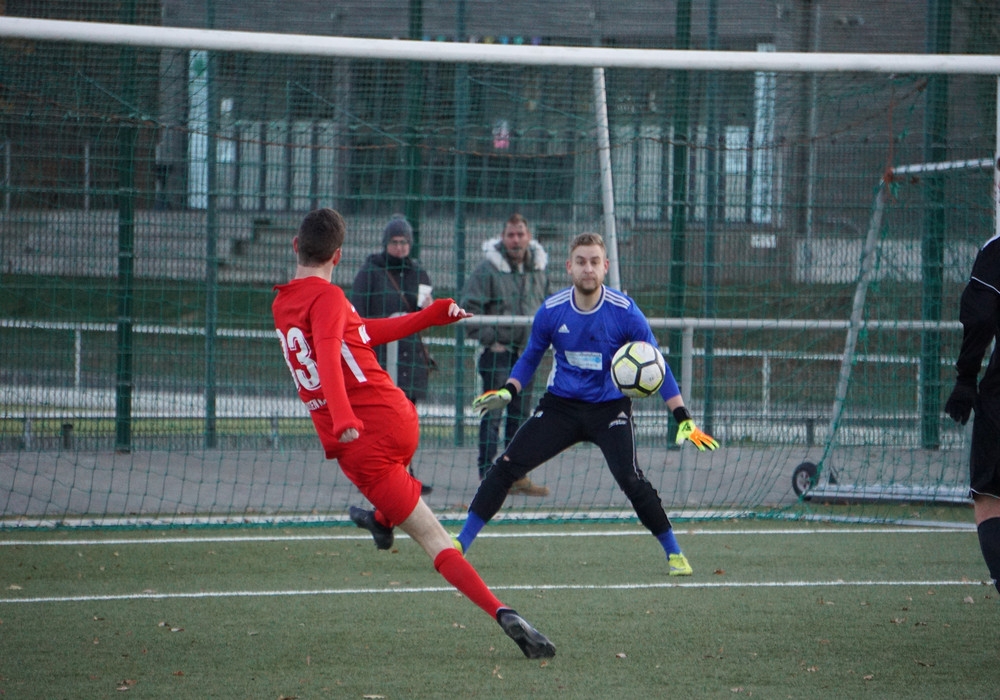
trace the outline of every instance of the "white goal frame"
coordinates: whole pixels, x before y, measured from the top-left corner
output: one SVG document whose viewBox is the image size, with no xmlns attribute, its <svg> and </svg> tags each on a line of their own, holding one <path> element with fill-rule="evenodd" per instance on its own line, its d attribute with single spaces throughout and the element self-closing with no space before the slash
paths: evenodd
<svg viewBox="0 0 1000 700">
<path fill-rule="evenodd" d="M 239 51 L 280 54 L 405 61 L 590 67 L 594 69 L 597 118 L 600 123 L 603 76 L 602 69 L 619 68 L 719 71 L 910 73 L 989 75 L 996 76 L 997 123 L 994 167 L 995 232 L 1000 236 L 1000 55 L 719 51 L 485 44 L 319 36 L 285 33 L 252 32 L 9 17 L 0 17 L 0 38 L 87 43 L 184 50 Z M 610 257 L 617 251 L 612 198 L 606 191 L 602 197 Z M 602 190 L 609 187 L 610 165 L 603 163 Z M 618 276 L 616 271 L 608 280 L 614 287 Z"/>
<path fill-rule="evenodd" d="M 269 33 L 0 17 L 0 39 L 87 43 L 176 50 L 228 52 L 241 51 L 271 54 L 400 61 L 575 67 L 593 68 L 605 232 L 612 269 L 609 278 L 610 286 L 618 286 L 617 257 L 613 192 L 610 181 L 610 165 L 603 69 L 614 68 L 705 71 L 747 71 L 793 73 L 840 73 L 972 75 L 995 76 L 997 113 L 995 150 L 992 159 L 894 167 L 894 174 L 974 167 L 992 168 L 994 184 L 995 235 L 1000 236 L 1000 55 L 719 51 L 482 44 L 320 36 L 284 33 Z M 846 396 L 851 360 L 854 355 L 872 257 L 883 210 L 884 187 L 880 187 L 867 237 L 848 333 L 830 428 L 832 438 Z M 690 376 L 690 351 L 688 347 L 686 368 L 682 367 L 682 377 Z"/>
<path fill-rule="evenodd" d="M 337 37 L 278 33 L 249 32 L 6 17 L 0 19 L 0 37 L 56 41 L 80 42 L 162 48 L 234 51 L 407 61 L 569 66 L 600 68 L 672 69 L 733 71 L 914 73 L 1000 75 L 1000 55 L 857 53 L 819 53 L 677 50 L 484 44 Z"/>
</svg>

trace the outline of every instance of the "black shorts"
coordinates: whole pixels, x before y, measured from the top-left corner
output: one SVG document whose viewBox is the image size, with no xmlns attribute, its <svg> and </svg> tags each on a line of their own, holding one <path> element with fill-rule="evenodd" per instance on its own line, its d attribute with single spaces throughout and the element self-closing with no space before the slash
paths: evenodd
<svg viewBox="0 0 1000 700">
<path fill-rule="evenodd" d="M 970 461 L 970 490 L 973 494 L 988 495 L 1000 498 L 1000 398 L 986 398 L 978 396 L 975 405 L 975 418 L 973 422 Z"/>
</svg>

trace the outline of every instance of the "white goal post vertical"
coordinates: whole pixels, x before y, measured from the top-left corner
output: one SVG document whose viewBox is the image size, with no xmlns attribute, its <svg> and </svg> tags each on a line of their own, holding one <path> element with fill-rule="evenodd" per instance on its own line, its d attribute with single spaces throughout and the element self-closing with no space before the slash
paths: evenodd
<svg viewBox="0 0 1000 700">
<path fill-rule="evenodd" d="M 614 195 L 609 124 L 607 108 L 607 96 L 604 69 L 599 67 L 593 69 L 594 105 L 596 121 L 601 191 L 604 225 L 604 234 L 609 262 L 609 283 L 612 288 L 621 289 L 620 266 L 617 241 L 617 234 L 614 204 Z"/>
</svg>

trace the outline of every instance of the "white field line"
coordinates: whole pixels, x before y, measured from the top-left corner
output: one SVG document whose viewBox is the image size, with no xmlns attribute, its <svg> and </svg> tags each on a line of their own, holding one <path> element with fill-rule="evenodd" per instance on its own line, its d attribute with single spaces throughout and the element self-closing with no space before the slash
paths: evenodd
<svg viewBox="0 0 1000 700">
<path fill-rule="evenodd" d="M 351 522 L 346 514 L 291 514 L 274 516 L 248 515 L 193 516 L 189 515 L 109 517 L 13 518 L 0 521 L 0 530 L 74 528 L 130 528 L 183 526 L 181 527 L 254 526 L 322 525 Z M 543 515 L 529 513 L 507 512 L 498 513 L 491 522 L 533 522 L 555 518 L 568 521 L 619 521 L 634 517 L 634 510 L 603 510 L 599 511 L 547 511 Z M 748 511 L 685 510 L 667 512 L 671 519 L 692 518 L 734 519 L 751 515 Z M 453 521 L 462 523 L 467 515 L 465 511 L 445 511 L 436 514 L 442 522 Z M 863 522 L 854 518 L 855 523 Z"/>
<path fill-rule="evenodd" d="M 553 584 L 490 586 L 494 591 L 549 591 L 586 590 L 600 591 L 665 589 L 670 588 L 701 589 L 779 588 L 857 587 L 891 586 L 896 587 L 932 587 L 953 586 L 968 587 L 990 585 L 985 581 L 961 580 L 924 580 L 890 581 L 861 580 L 857 581 L 831 580 L 827 581 L 750 582 L 688 582 L 684 583 L 664 582 L 616 584 Z M 0 604 L 33 603 L 61 603 L 148 600 L 284 597 L 351 595 L 453 593 L 455 589 L 449 586 L 399 587 L 379 589 L 363 589 L 357 588 L 333 589 L 265 591 L 204 591 L 184 593 L 168 593 L 146 592 L 130 594 L 119 594 L 41 597 L 16 599 L 0 597 Z"/>
<path fill-rule="evenodd" d="M 323 541 L 346 541 L 371 539 L 369 534 L 323 534 L 317 535 L 295 534 L 255 535 L 162 537 L 161 538 L 105 539 L 15 540 L 0 539 L 0 546 L 115 546 L 128 545 L 266 542 Z M 768 535 L 867 534 L 967 533 L 976 530 L 974 525 L 943 523 L 939 526 L 923 527 L 802 528 L 757 529 L 731 529 L 719 530 L 674 528 L 677 533 L 684 536 L 695 535 Z M 648 530 L 558 532 L 541 531 L 509 533 L 483 532 L 476 539 L 558 538 L 639 536 L 648 535 Z M 409 539 L 406 534 L 399 532 L 395 539 Z"/>
<path fill-rule="evenodd" d="M 982 586 L 988 582 L 967 580 L 915 580 L 897 581 L 875 580 L 844 581 L 732 582 L 658 582 L 590 585 L 552 584 L 493 586 L 496 591 L 623 590 L 647 590 L 651 588 L 677 588 L 700 589 L 840 587 L 885 586 L 909 587 L 942 586 Z M 344 588 L 340 589 L 261 591 L 209 591 L 169 593 L 147 592 L 124 594 L 14 598 L 0 598 L 0 604 L 35 603 L 58 603 L 147 600 L 319 596 L 455 592 L 450 586 L 396 587 L 381 589 Z M 368 539 L 368 535 L 332 535 L 293 535 L 201 536 L 161 538 L 54 540 L 47 541 L 1 540 L 0 546 L 118 546 L 134 544 L 178 544 L 309 541 L 323 540 L 340 541 Z M 742 529 L 712 530 L 699 529 L 684 531 L 684 535 L 770 535 L 948 533 L 968 533 L 968 528 L 957 526 L 949 529 L 938 527 L 923 528 L 911 527 L 820 528 Z M 479 538 L 511 539 L 533 537 L 584 537 L 643 536 L 649 533 L 644 530 L 617 531 L 484 533 Z"/>
<path fill-rule="evenodd" d="M 339 514 L 300 514 L 279 516 L 166 516 L 29 518 L 25 517 L 0 520 L 0 532 L 20 530 L 84 529 L 105 528 L 207 527 L 244 526 L 281 527 L 299 525 L 326 525 L 350 523 L 348 516 Z M 490 522 L 513 522 L 528 523 L 556 519 L 571 523 L 620 521 L 634 519 L 634 510 L 609 510 L 605 511 L 548 511 L 541 513 L 499 512 Z M 780 519 L 799 521 L 861 525 L 900 525 L 948 529 L 955 528 L 975 529 L 973 524 L 913 519 L 896 519 L 888 521 L 867 517 L 818 515 Z M 687 509 L 667 511 L 670 520 L 735 520 L 753 517 L 752 511 L 740 510 Z M 444 523 L 463 523 L 468 513 L 461 511 L 442 511 L 436 515 Z"/>
</svg>

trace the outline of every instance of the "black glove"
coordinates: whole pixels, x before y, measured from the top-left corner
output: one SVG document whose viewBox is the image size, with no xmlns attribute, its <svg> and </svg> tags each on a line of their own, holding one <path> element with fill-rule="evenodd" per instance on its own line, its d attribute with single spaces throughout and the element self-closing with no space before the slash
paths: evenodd
<svg viewBox="0 0 1000 700">
<path fill-rule="evenodd" d="M 960 380 L 957 381 L 953 390 L 945 405 L 945 411 L 954 421 L 964 425 L 967 423 L 977 395 L 977 391 L 975 383 L 970 384 Z"/>
</svg>

